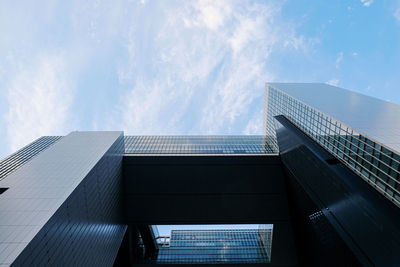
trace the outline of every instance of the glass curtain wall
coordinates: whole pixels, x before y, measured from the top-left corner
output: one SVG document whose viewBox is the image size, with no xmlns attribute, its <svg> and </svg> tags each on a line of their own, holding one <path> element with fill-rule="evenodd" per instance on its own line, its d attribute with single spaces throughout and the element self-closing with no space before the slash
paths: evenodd
<svg viewBox="0 0 400 267">
<path fill-rule="evenodd" d="M 274 116 L 283 115 L 306 134 L 327 150 L 390 200 L 400 207 L 400 155 L 394 152 L 348 126 L 321 112 L 294 98 L 284 92 L 267 85 L 266 94 L 265 123 L 264 128 L 267 136 L 272 136 L 274 140 L 271 141 L 274 150 L 278 150 L 275 134 L 275 129 Z"/>
</svg>

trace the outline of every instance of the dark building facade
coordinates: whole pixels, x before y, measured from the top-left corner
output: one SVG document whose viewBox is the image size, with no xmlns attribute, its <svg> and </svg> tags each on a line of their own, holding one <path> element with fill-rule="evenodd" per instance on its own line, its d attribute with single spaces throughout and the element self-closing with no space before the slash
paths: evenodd
<svg viewBox="0 0 400 267">
<path fill-rule="evenodd" d="M 122 216 L 123 212 L 121 186 L 123 136 L 121 132 L 93 133 L 73 132 L 44 149 L 36 144 L 43 141 L 40 139 L 21 151 L 29 150 L 33 153 L 37 153 L 39 148 L 41 152 L 15 170 L 0 182 L 2 188 L 7 189 L 1 196 L 1 240 L 2 244 L 1 263 L 6 265 L 11 264 L 16 266 L 73 265 L 85 266 L 90 265 L 112 265 L 125 233 L 127 227 L 124 223 Z"/>
<path fill-rule="evenodd" d="M 269 266 L 398 266 L 400 262 L 400 198 L 400 106 L 339 88 L 322 84 L 267 84 L 264 127 L 265 133 L 261 136 L 124 136 L 123 132 L 74 132 L 62 137 L 44 136 L 0 162 L 0 265 L 27 266 L 126 266 L 169 265 L 173 264 L 206 266 L 215 264 Z M 222 231 L 172 232 L 169 247 L 157 243 L 157 234 L 151 225 L 176 225 L 181 224 L 258 224 L 261 228 L 256 231 Z M 189 236 L 195 240 L 207 241 L 186 246 Z M 272 231 L 262 225 L 274 225 Z"/>
</svg>

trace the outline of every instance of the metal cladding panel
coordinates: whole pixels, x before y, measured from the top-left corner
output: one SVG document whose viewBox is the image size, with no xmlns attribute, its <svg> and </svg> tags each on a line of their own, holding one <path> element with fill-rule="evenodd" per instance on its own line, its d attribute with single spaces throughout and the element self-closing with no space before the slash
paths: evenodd
<svg viewBox="0 0 400 267">
<path fill-rule="evenodd" d="M 0 161 L 0 180 L 1 180 L 14 171 L 20 167 L 46 149 L 62 138 L 62 136 L 42 136 L 33 142 L 24 147 L 16 152 Z"/>
<path fill-rule="evenodd" d="M 0 187 L 10 188 L 0 195 L 0 264 L 7 265 L 87 265 L 108 266 L 113 264 L 127 227 L 123 223 L 123 215 L 121 193 L 121 185 L 123 146 L 123 132 L 74 132 L 66 136 L 12 173 L 0 182 Z"/>
</svg>

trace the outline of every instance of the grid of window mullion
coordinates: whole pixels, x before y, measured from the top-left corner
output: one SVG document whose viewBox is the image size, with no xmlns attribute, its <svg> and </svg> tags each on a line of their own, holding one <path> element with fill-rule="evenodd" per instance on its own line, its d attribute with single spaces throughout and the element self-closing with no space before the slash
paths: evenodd
<svg viewBox="0 0 400 267">
<path fill-rule="evenodd" d="M 159 154 L 198 154 L 236 154 L 241 153 L 248 154 L 252 153 L 259 154 L 268 154 L 273 152 L 266 143 L 266 142 L 270 141 L 262 136 L 161 136 L 157 137 L 153 136 L 146 137 L 134 136 L 125 136 L 125 150 L 127 154 L 150 154 L 154 153 Z"/>
<path fill-rule="evenodd" d="M 170 247 L 159 251 L 159 255 L 156 261 L 158 263 L 207 263 L 230 262 L 241 262 L 245 263 L 256 262 L 266 262 L 269 258 L 266 249 L 270 249 L 271 245 L 265 248 L 259 240 L 259 230 L 244 230 L 246 233 L 241 232 L 242 230 L 210 230 L 193 233 L 193 231 L 179 230 L 172 232 Z M 245 242 L 247 245 L 231 246 L 235 241 Z M 202 246 L 192 243 L 197 241 L 201 242 Z M 215 242 L 221 242 L 217 247 Z M 206 242 L 211 242 L 208 247 Z M 270 237 L 272 237 L 272 231 L 270 231 Z M 220 252 L 223 247 L 223 254 Z"/>
<path fill-rule="evenodd" d="M 374 150 L 372 151 L 376 151 L 375 147 L 371 145 L 367 142 L 365 142 L 362 140 L 359 141 L 362 142 L 367 146 L 372 147 L 370 148 Z M 387 156 L 384 152 L 383 155 L 389 159 L 393 160 L 395 162 L 400 164 L 400 161 L 398 161 L 394 159 L 388 155 Z M 392 167 L 387 164 L 383 162 L 383 164 L 384 164 L 391 168 Z M 395 170 L 397 169 L 392 168 L 394 171 L 398 172 L 400 171 Z M 379 150 L 379 155 L 381 155 L 382 154 Z M 378 161 L 379 159 L 374 156 Z M 359 134 L 360 136 L 362 135 L 360 134 Z M 286 102 L 285 104 L 287 104 Z M 392 151 L 391 153 L 393 153 Z"/>
<path fill-rule="evenodd" d="M 339 143 L 344 144 L 343 149 L 342 149 L 334 143 L 330 142 L 331 141 L 327 138 L 325 138 L 327 142 L 331 144 L 332 146 L 340 151 L 342 151 L 344 154 L 349 156 L 349 160 L 350 158 L 354 163 L 355 164 L 350 166 L 352 167 L 356 167 L 353 165 L 360 165 L 357 163 L 357 159 L 353 159 L 350 152 L 351 151 L 348 147 L 346 143 L 347 142 L 340 142 L 341 139 L 339 139 Z M 379 180 L 383 182 L 387 185 L 388 185 L 387 183 L 370 171 L 371 170 L 365 169 L 368 171 Z M 398 191 L 396 189 L 389 185 L 389 188 L 394 189 L 394 191 Z M 375 167 L 372 163 L 368 164 L 374 168 Z M 399 182 L 395 180 L 391 177 L 388 177 L 393 180 L 397 183 Z M 377 167 L 377 171 L 381 172 L 383 171 L 378 168 Z M 331 150 L 335 150 L 328 146 L 330 149 Z M 337 151 L 336 154 L 338 154 Z M 335 126 L 337 126 L 336 124 Z M 339 135 L 340 137 L 340 134 Z"/>
<path fill-rule="evenodd" d="M 376 186 L 395 201 L 400 203 L 395 197 L 396 193 L 399 197 L 400 195 L 399 191 L 395 187 L 399 186 L 399 181 L 394 176 L 400 177 L 400 172 L 393 167 L 392 166 L 393 162 L 397 163 L 397 161 L 388 155 L 376 150 L 375 147 L 365 142 L 361 138 L 358 138 L 357 143 L 352 142 L 352 136 L 348 139 L 349 133 L 349 127 L 343 129 L 340 123 L 334 120 L 334 124 L 331 118 L 323 116 L 319 113 L 318 117 L 322 119 L 322 125 L 325 126 L 325 136 L 321 134 L 323 132 L 322 127 L 316 127 L 321 132 L 315 131 L 315 124 L 313 124 L 309 107 L 296 101 L 288 101 L 285 103 L 281 103 L 282 106 L 290 107 L 285 110 L 291 110 L 296 116 L 292 116 L 284 113 L 294 124 L 304 130 L 311 137 L 345 161 L 346 165 L 355 170 L 369 181 L 371 181 L 370 176 L 383 183 L 387 187 L 381 188 L 378 183 Z M 360 149 L 364 154 L 369 154 L 371 157 L 371 161 L 368 161 L 364 158 L 361 160 L 364 164 L 360 163 L 358 159 L 360 156 Z M 383 155 L 390 159 L 388 164 L 381 159 Z M 372 152 L 363 149 L 362 146 L 371 146 Z M 382 164 L 387 167 L 387 172 L 378 167 Z M 361 168 L 371 174 L 369 176 L 362 173 Z M 337 141 L 332 142 L 329 137 L 332 133 L 334 141 L 337 136 Z M 378 177 L 380 172 L 388 180 L 384 181 L 382 177 Z M 378 166 L 375 166 L 373 160 L 378 161 Z M 370 167 L 369 169 L 365 168 L 365 164 L 366 162 Z M 376 174 L 371 171 L 371 169 L 376 169 Z M 389 184 L 387 181 L 393 181 L 393 185 Z M 354 135 L 355 131 L 351 130 L 351 135 Z M 391 176 L 392 171 L 397 175 Z M 374 154 L 375 151 L 378 156 L 376 157 Z M 378 145 L 382 151 L 384 149 Z M 387 192 L 390 188 L 392 192 Z M 327 124 L 323 124 L 325 120 Z M 343 136 L 347 136 L 344 140 Z M 357 133 L 359 137 L 362 136 Z M 343 152 L 343 155 L 339 152 Z"/>
<path fill-rule="evenodd" d="M 372 172 L 371 170 L 366 168 L 365 166 L 357 164 L 357 165 L 367 171 L 367 172 L 371 174 L 369 176 L 364 174 L 361 170 L 357 169 L 356 171 L 365 177 L 369 180 L 371 180 L 370 176 L 374 176 L 376 180 L 377 179 L 380 180 L 380 181 L 389 186 L 389 188 L 393 189 L 396 191 L 398 191 L 384 181 L 379 177 Z M 357 161 L 351 157 L 349 157 L 345 159 L 345 162 L 346 164 L 352 166 L 350 167 L 354 167 L 354 165 L 352 165 L 347 161 L 349 160 L 354 162 L 355 165 Z M 344 154 L 348 155 L 350 154 L 345 151 L 348 150 L 348 151 L 350 150 L 346 147 L 345 146 L 343 150 L 338 147 L 336 147 L 338 150 L 343 152 Z M 367 164 L 369 165 L 374 168 L 373 164 Z M 377 168 L 376 167 L 377 171 L 381 171 Z M 335 145 L 331 143 L 334 147 L 335 147 Z M 326 144 L 325 147 L 327 147 Z M 328 141 L 329 143 L 329 140 Z"/>
<path fill-rule="evenodd" d="M 351 145 L 353 145 L 362 151 L 366 153 L 371 155 L 374 159 L 378 160 L 380 164 L 382 164 L 386 165 L 389 169 L 389 171 L 383 173 L 387 174 L 389 179 L 393 180 L 397 183 L 400 183 L 388 174 L 391 169 L 399 174 L 400 174 L 400 172 L 392 168 L 387 164 L 383 162 L 377 157 L 375 157 L 372 152 L 372 154 L 359 148 L 358 146 L 347 139 L 346 138 L 343 142 L 342 139 L 343 135 L 339 132 L 337 131 L 342 131 L 342 130 L 347 133 L 348 131 L 343 130 L 340 123 L 336 121 L 335 124 L 331 124 L 334 129 L 333 131 L 338 138 L 338 142 L 345 146 L 344 147 L 348 148 L 348 152 L 352 151 L 351 149 Z M 353 153 L 344 153 L 350 157 L 352 157 L 352 154 Z M 355 165 L 359 165 L 357 163 L 357 159 L 355 159 L 356 161 Z M 370 163 L 373 165 L 372 161 Z M 379 169 L 378 167 L 379 171 L 383 171 Z M 304 126 L 300 128 L 304 128 Z M 355 153 L 354 155 L 356 155 L 356 151 Z M 335 145 L 335 143 L 332 144 Z"/>
<path fill-rule="evenodd" d="M 385 173 L 389 174 L 389 171 L 392 170 L 400 174 L 400 172 L 394 168 L 389 164 L 385 163 L 381 158 L 383 154 L 379 151 L 369 145 L 370 144 L 365 143 L 367 147 L 368 146 L 371 147 L 372 151 L 373 152 L 369 152 L 368 150 L 363 149 L 361 144 L 356 144 L 351 142 L 349 142 L 355 146 L 364 153 L 367 154 L 371 155 L 371 159 L 375 159 L 376 160 L 380 163 L 384 165 L 390 169 Z M 392 158 L 387 158 L 390 160 L 392 160 Z M 379 156 L 375 156 L 376 153 Z M 362 142 L 364 141 L 360 141 L 360 143 Z M 384 156 L 387 157 L 387 155 Z"/>
<path fill-rule="evenodd" d="M 392 169 L 396 172 L 400 174 L 400 172 L 397 170 L 396 170 L 381 160 L 379 158 L 380 154 L 381 156 L 382 154 L 381 152 L 376 150 L 374 146 L 370 145 L 369 143 L 362 140 L 360 140 L 360 144 L 362 142 L 365 146 L 370 148 L 373 150 L 370 152 L 365 149 L 365 150 L 361 148 L 361 146 L 358 147 L 364 152 L 371 155 L 373 159 L 375 159 L 380 162 L 381 162 L 387 166 L 388 167 Z M 375 156 L 375 154 L 378 154 L 378 157 Z M 358 135 L 361 136 L 361 134 Z M 388 156 L 386 155 L 385 155 L 386 157 Z M 366 137 L 365 139 L 367 139 Z"/>
<path fill-rule="evenodd" d="M 266 119 L 266 134 L 271 137 L 270 138 L 272 142 L 271 144 L 273 148 L 277 153 L 278 149 L 278 145 L 276 139 L 274 126 L 274 121 L 273 116 L 278 115 L 278 111 L 277 109 L 279 104 L 278 101 L 277 97 L 277 93 L 271 88 L 272 89 L 267 89 L 266 95 L 267 93 L 268 97 L 267 100 L 266 98 L 267 103 L 265 103 L 267 107 L 265 115 Z"/>
<path fill-rule="evenodd" d="M 369 173 L 370 173 L 370 176 L 365 175 L 365 174 L 358 170 L 355 171 L 364 177 L 369 181 L 373 180 L 369 177 L 371 176 L 374 176 L 375 178 L 383 183 L 399 195 L 400 195 L 399 191 L 383 180 L 371 171 L 364 167 L 364 166 L 357 164 L 359 166 L 365 170 Z M 394 196 L 389 195 L 393 200 L 400 204 L 400 201 L 394 198 Z M 321 145 L 330 150 L 331 150 L 331 148 L 325 144 L 323 144 Z M 346 161 L 343 162 L 350 167 L 354 167 L 351 165 Z M 380 190 L 384 190 L 385 193 L 389 193 L 385 191 L 387 188 L 384 189 L 379 187 Z M 346 152 L 336 147 L 339 150 L 346 154 Z M 348 159 L 352 161 L 354 161 L 354 159 L 350 157 Z M 327 140 L 327 142 L 334 146 L 334 145 Z M 380 170 L 376 168 L 378 172 Z M 370 166 L 373 166 L 371 163 Z"/>
<path fill-rule="evenodd" d="M 303 126 L 303 127 L 300 128 L 304 128 L 304 127 L 304 125 L 300 125 Z M 289 105 L 292 106 L 290 103 L 289 101 Z M 287 102 L 286 104 L 288 104 Z M 289 117 L 291 117 L 290 115 Z M 296 124 L 298 124 L 297 122 Z M 308 130 L 307 128 L 306 130 Z M 367 145 L 369 145 L 368 143 Z M 297 121 L 298 121 L 298 120 L 297 119 Z"/>
</svg>

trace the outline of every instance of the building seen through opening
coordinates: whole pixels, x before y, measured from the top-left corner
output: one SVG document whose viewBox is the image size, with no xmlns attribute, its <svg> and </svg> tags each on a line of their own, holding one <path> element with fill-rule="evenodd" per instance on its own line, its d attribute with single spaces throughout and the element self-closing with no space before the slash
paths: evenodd
<svg viewBox="0 0 400 267">
<path fill-rule="evenodd" d="M 151 262 L 160 264 L 205 263 L 213 264 L 224 263 L 269 263 L 271 254 L 273 225 L 261 225 L 254 229 L 240 229 L 230 228 L 231 225 L 220 225 L 220 228 L 225 226 L 225 229 L 212 229 L 212 224 L 209 229 L 204 229 L 204 225 L 197 225 L 198 230 L 171 230 L 169 236 L 161 236 L 157 237 L 158 233 L 156 235 L 158 250 Z M 180 228 L 178 225 L 174 227 Z"/>
</svg>

